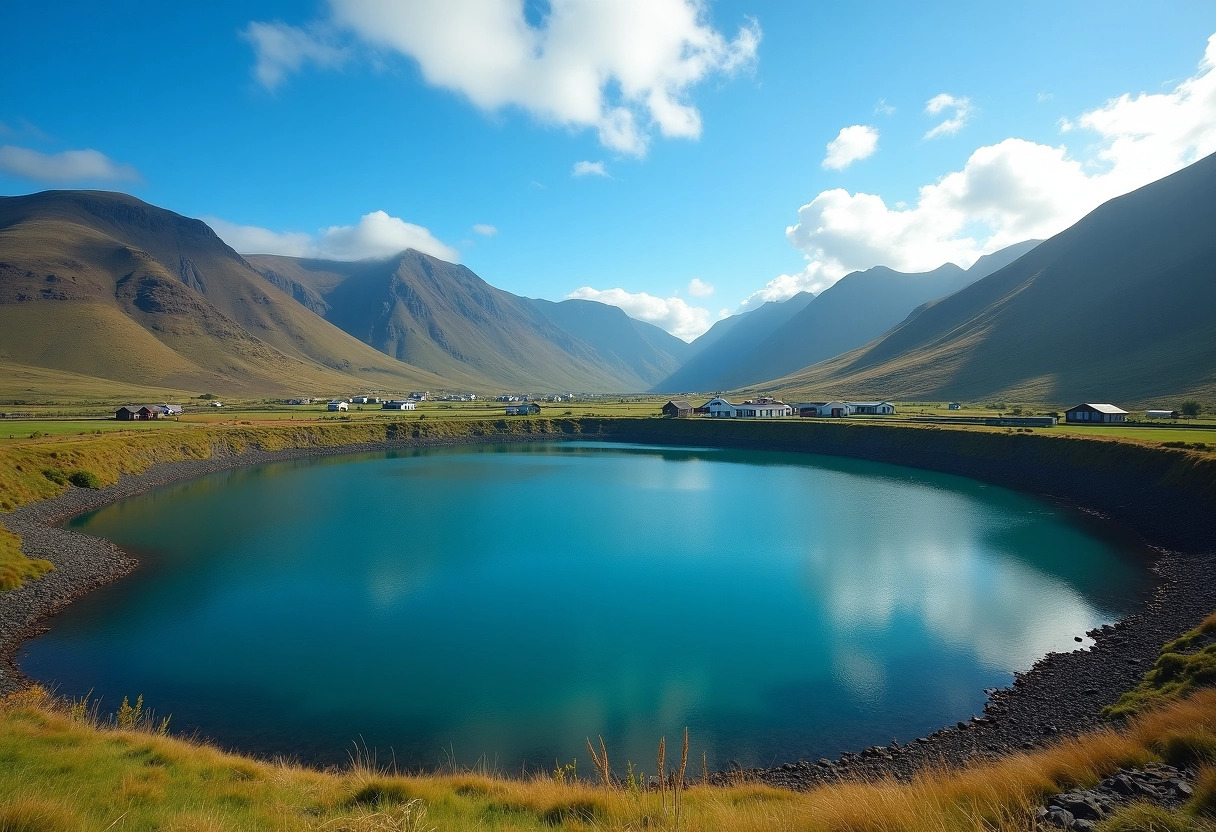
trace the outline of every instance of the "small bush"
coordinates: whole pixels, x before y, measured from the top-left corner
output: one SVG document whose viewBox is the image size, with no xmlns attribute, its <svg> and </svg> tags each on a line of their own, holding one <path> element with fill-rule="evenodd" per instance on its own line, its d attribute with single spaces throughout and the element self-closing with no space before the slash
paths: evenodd
<svg viewBox="0 0 1216 832">
<path fill-rule="evenodd" d="M 1102 832 L 1192 832 L 1192 825 L 1184 815 L 1147 803 L 1137 803 L 1120 810 L 1100 826 Z"/>
<path fill-rule="evenodd" d="M 1170 733 L 1154 744 L 1155 748 L 1168 763 L 1177 766 L 1188 766 L 1198 763 L 1216 763 L 1216 736 L 1203 732 L 1196 731 L 1185 733 Z"/>
<path fill-rule="evenodd" d="M 65 485 L 68 480 L 67 474 L 62 468 L 49 467 L 42 469 L 41 473 L 45 478 L 58 485 Z"/>
<path fill-rule="evenodd" d="M 73 485 L 80 488 L 99 489 L 103 486 L 99 477 L 95 474 L 89 471 L 83 470 L 76 470 L 66 479 Z"/>
<path fill-rule="evenodd" d="M 1190 808 L 1197 814 L 1211 818 L 1216 818 L 1216 766 L 1206 766 L 1200 770 L 1194 788 L 1194 795 Z"/>
</svg>

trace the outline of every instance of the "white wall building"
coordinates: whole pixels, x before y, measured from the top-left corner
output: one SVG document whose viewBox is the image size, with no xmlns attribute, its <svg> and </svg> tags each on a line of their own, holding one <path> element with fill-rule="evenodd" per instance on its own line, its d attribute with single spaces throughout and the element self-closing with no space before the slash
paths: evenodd
<svg viewBox="0 0 1216 832">
<path fill-rule="evenodd" d="M 327 410 L 331 412 L 344 411 L 349 411 L 349 403 L 343 400 L 333 400 L 328 403 Z"/>
</svg>

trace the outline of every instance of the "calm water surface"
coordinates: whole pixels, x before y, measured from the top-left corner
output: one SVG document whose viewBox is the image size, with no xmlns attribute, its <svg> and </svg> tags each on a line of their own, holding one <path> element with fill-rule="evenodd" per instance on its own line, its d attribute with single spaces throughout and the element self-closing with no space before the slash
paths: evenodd
<svg viewBox="0 0 1216 832">
<path fill-rule="evenodd" d="M 220 473 L 117 503 L 74 521 L 75 528 L 112 540 L 142 558 L 141 570 L 74 603 L 28 646 L 21 668 L 67 694 L 101 696 L 104 711 L 139 693 L 174 725 L 231 746 L 318 762 L 344 761 L 356 738 L 406 767 L 484 761 L 505 769 L 552 767 L 555 757 L 587 764 L 584 737 L 603 734 L 614 760 L 652 761 L 657 738 L 690 727 L 694 758 L 706 750 L 711 766 L 781 762 L 914 737 L 981 711 L 984 687 L 1004 685 L 1048 651 L 1074 649 L 1073 636 L 1121 616 L 1146 592 L 1149 580 L 1138 553 L 1092 535 L 1072 515 L 1038 500 L 969 480 L 880 464 L 805 455 L 580 443 L 439 449 L 279 463 Z"/>
</svg>

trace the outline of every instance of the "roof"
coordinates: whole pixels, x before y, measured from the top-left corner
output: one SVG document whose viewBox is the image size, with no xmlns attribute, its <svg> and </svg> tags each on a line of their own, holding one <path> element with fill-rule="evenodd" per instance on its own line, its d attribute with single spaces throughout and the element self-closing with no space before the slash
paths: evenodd
<svg viewBox="0 0 1216 832">
<path fill-rule="evenodd" d="M 1102 413 L 1111 414 L 1127 414 L 1127 411 L 1108 403 L 1083 403 L 1068 409 L 1069 411 L 1084 408 L 1088 408 Z"/>
<path fill-rule="evenodd" d="M 680 409 L 693 409 L 691 403 L 685 400 L 680 400 L 672 399 L 667 402 L 667 404 L 673 405 Z"/>
<path fill-rule="evenodd" d="M 886 401 L 874 401 L 872 402 L 849 402 L 850 405 L 856 407 L 874 407 L 884 405 L 890 405 L 890 403 Z"/>
</svg>

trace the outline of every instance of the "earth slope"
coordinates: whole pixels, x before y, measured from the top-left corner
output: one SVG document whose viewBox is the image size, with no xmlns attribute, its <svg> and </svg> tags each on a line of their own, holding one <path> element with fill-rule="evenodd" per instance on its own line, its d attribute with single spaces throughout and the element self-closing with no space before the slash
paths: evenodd
<svg viewBox="0 0 1216 832">
<path fill-rule="evenodd" d="M 445 386 L 444 378 L 387 358 L 339 330 L 271 286 L 204 224 L 116 192 L 51 191 L 25 196 L 0 198 L 0 359 L 15 367 L 39 368 L 121 383 L 222 393 L 345 392 L 358 387 L 393 390 L 420 385 Z"/>
<path fill-rule="evenodd" d="M 642 390 L 649 386 L 628 363 L 602 359 L 593 347 L 557 324 L 535 303 L 489 285 L 469 269 L 411 250 L 387 259 L 346 262 L 305 259 L 271 255 L 250 255 L 249 260 L 268 280 L 346 332 L 387 355 L 450 377 L 491 378 L 497 386 L 532 391 L 622 392 Z"/>
<path fill-rule="evenodd" d="M 943 399 L 982 400 L 993 396 L 1069 405 L 1081 401 L 1110 401 L 1128 406 L 1173 401 L 1185 395 L 1216 400 L 1216 159 L 1215 154 L 1157 182 L 1110 201 L 1011 264 L 951 296 L 926 306 L 882 337 L 854 351 L 763 386 L 770 389 L 820 396 L 849 396 L 897 399 Z"/>
</svg>

